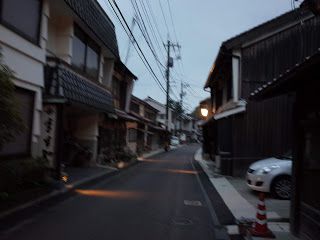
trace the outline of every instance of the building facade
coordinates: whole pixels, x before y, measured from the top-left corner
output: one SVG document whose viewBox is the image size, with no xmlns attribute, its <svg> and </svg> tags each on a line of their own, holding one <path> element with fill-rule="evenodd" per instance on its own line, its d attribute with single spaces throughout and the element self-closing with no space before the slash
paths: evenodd
<svg viewBox="0 0 320 240">
<path fill-rule="evenodd" d="M 318 47 L 314 52 L 302 59 L 297 60 L 297 62 L 275 78 L 271 80 L 265 85 L 255 90 L 251 94 L 251 98 L 255 101 L 262 101 L 289 93 L 295 95 L 295 100 L 293 103 L 294 114 L 292 116 L 293 126 L 292 130 L 293 142 L 293 164 L 292 181 L 293 185 L 292 189 L 291 208 L 291 231 L 302 239 L 318 239 L 320 232 L 320 196 L 319 192 L 315 190 L 314 184 L 320 181 L 319 141 L 320 137 L 320 119 L 319 115 L 320 109 L 319 101 L 317 101 L 318 93 L 320 89 L 319 79 L 320 75 L 319 66 L 320 68 L 320 53 Z M 319 19 L 313 18 L 305 24 L 320 24 Z M 305 32 L 301 39 L 308 38 Z M 297 36 L 301 32 L 296 32 Z M 319 34 L 317 38 L 319 41 Z"/>
<path fill-rule="evenodd" d="M 135 123 L 137 119 L 130 115 L 130 105 L 132 92 L 135 80 L 137 80 L 137 77 L 119 60 L 117 60 L 114 65 L 114 69 L 110 89 L 113 95 L 115 111 L 116 117 L 112 118 L 106 117 L 100 122 L 99 133 L 100 131 L 99 144 L 99 153 L 105 149 L 130 147 L 128 146 L 132 144 L 129 140 L 129 130 L 131 125 Z M 136 149 L 131 145 L 131 148 L 135 153 Z"/>
<path fill-rule="evenodd" d="M 46 62 L 47 30 L 48 2 L 44 1 L 10 1 L 5 0 L 0 3 L 1 14 L 0 15 L 0 50 L 3 57 L 3 63 L 7 65 L 14 73 L 14 83 L 16 87 L 16 98 L 20 106 L 20 112 L 26 128 L 24 132 L 18 135 L 14 141 L 4 146 L 3 150 L 0 152 L 0 156 L 5 158 L 10 157 L 36 157 L 41 155 L 41 118 L 43 106 L 42 105 L 42 90 L 44 87 L 44 66 Z"/>
<path fill-rule="evenodd" d="M 295 97 L 290 94 L 276 97 L 259 103 L 250 101 L 249 98 L 251 91 L 262 86 L 267 83 L 267 79 L 272 79 L 298 59 L 306 55 L 313 48 L 318 48 L 315 40 L 317 36 L 311 13 L 302 11 L 300 18 L 311 25 L 307 27 L 300 27 L 300 21 L 296 16 L 296 12 L 293 11 L 280 16 L 224 42 L 221 47 L 215 62 L 209 74 L 205 87 L 211 89 L 213 117 L 211 121 L 213 132 L 212 141 L 213 155 L 223 173 L 232 175 L 243 176 L 250 163 L 259 159 L 282 154 L 292 151 L 292 103 Z M 305 32 L 310 42 L 304 44 L 301 52 L 294 51 L 299 40 L 295 33 L 296 29 Z"/>
<path fill-rule="evenodd" d="M 166 105 L 161 103 L 154 99 L 150 97 L 148 97 L 143 101 L 145 101 L 153 107 L 159 111 L 156 118 L 156 121 L 163 126 L 166 126 Z M 168 123 L 169 121 L 168 127 L 168 131 L 172 133 L 174 133 L 177 128 L 177 120 L 175 115 L 174 114 L 172 109 L 170 108 L 169 107 L 168 118 Z"/>
<path fill-rule="evenodd" d="M 106 118 L 115 118 L 115 112 L 113 98 L 109 86 L 111 86 L 114 62 L 119 58 L 114 26 L 97 1 L 93 0 L 89 1 L 57 0 L 59 1 L 44 1 L 46 16 L 45 23 L 47 27 L 46 34 L 47 34 L 45 52 L 43 103 L 42 122 L 42 141 L 41 146 L 42 154 L 59 173 L 61 164 L 76 166 L 87 166 L 95 164 L 98 153 L 98 145 L 100 133 L 99 128 L 100 123 Z"/>
<path fill-rule="evenodd" d="M 145 152 L 156 150 L 160 148 L 164 147 L 166 135 L 166 130 L 160 125 L 156 123 L 157 115 L 159 111 L 150 104 L 149 103 L 134 96 L 133 95 L 131 99 L 130 112 L 132 116 L 138 119 L 135 124 L 130 126 L 130 130 L 129 142 L 131 139 L 131 145 L 136 147 L 136 151 L 139 155 Z"/>
</svg>

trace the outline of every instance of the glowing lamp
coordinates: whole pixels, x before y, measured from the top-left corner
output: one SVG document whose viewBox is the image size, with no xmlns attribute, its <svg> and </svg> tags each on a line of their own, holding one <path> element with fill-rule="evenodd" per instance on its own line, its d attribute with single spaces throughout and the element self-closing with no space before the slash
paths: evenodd
<svg viewBox="0 0 320 240">
<path fill-rule="evenodd" d="M 203 117 L 207 117 L 208 115 L 208 109 L 206 108 L 201 108 L 201 114 Z"/>
</svg>

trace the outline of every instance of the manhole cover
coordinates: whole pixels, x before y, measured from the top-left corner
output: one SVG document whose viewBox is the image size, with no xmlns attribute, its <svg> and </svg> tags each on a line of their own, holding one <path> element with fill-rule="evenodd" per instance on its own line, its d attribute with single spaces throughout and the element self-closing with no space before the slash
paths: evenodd
<svg viewBox="0 0 320 240">
<path fill-rule="evenodd" d="M 188 206 L 198 206 L 196 207 L 202 206 L 202 203 L 200 201 L 196 200 L 184 200 L 184 204 Z"/>
<path fill-rule="evenodd" d="M 176 218 L 172 219 L 172 223 L 175 225 L 185 226 L 187 225 L 191 225 L 193 224 L 192 220 L 186 218 L 180 217 L 181 218 Z"/>
</svg>

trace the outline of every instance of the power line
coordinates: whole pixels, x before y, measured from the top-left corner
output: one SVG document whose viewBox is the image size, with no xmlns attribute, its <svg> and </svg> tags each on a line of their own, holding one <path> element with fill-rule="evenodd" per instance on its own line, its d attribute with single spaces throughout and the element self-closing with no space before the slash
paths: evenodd
<svg viewBox="0 0 320 240">
<path fill-rule="evenodd" d="M 178 43 L 178 38 L 176 32 L 175 23 L 174 25 L 173 15 L 171 9 L 170 3 L 169 0 L 167 0 L 168 8 L 169 8 L 169 12 L 173 28 L 174 34 L 176 39 L 175 39 Z"/>
<path fill-rule="evenodd" d="M 161 12 L 165 23 L 166 29 L 167 27 L 167 33 L 170 40 L 170 33 L 166 19 L 163 8 L 161 2 L 161 0 L 158 0 L 160 6 Z"/>
<path fill-rule="evenodd" d="M 139 7 L 136 1 L 137 0 L 131 0 L 132 5 L 136 14 L 138 18 L 141 22 L 141 24 L 137 21 L 138 26 L 142 34 L 156 61 L 157 66 L 164 80 L 165 80 L 165 76 L 161 68 L 161 67 L 165 68 L 165 67 L 161 62 L 159 59 L 151 40 L 150 35 L 149 37 L 148 31 L 145 24 L 141 13 L 139 9 Z M 140 25 L 142 24 L 142 26 Z"/>
<path fill-rule="evenodd" d="M 151 74 L 153 78 L 156 82 L 160 88 L 165 94 L 166 92 L 166 90 L 165 89 L 158 78 L 154 72 L 154 71 L 150 65 L 143 52 L 137 41 L 123 15 L 117 4 L 114 0 L 108 0 L 109 3 L 115 14 L 121 25 L 130 39 L 132 36 L 132 38 L 136 44 L 135 46 L 134 44 L 135 49 L 137 52 L 144 65 L 145 65 L 147 69 Z M 120 18 L 112 4 L 111 1 L 113 1 L 114 4 L 120 14 L 123 21 L 122 23 Z M 123 24 L 123 23 L 124 22 L 126 26 L 126 28 Z M 128 32 L 129 30 L 129 34 Z M 138 50 L 139 48 L 139 52 Z"/>
<path fill-rule="evenodd" d="M 146 7 L 146 5 L 145 5 L 143 0 L 140 0 L 140 4 L 142 7 L 143 11 L 145 15 L 150 28 L 152 34 L 156 42 L 156 44 L 158 48 L 158 49 L 162 55 L 163 58 L 165 58 L 165 57 L 162 51 L 161 44 L 160 45 L 159 40 L 157 36 L 156 35 L 155 30 L 153 26 L 152 22 L 148 13 L 148 11 Z M 160 38 L 160 43 L 161 41 L 161 36 Z M 148 1 L 147 2 L 148 4 Z M 150 13 L 151 15 L 151 12 Z"/>
<path fill-rule="evenodd" d="M 154 57 L 157 62 L 157 64 L 160 64 L 164 69 L 165 67 L 161 62 L 159 59 L 158 55 L 157 55 L 153 44 L 147 29 L 138 5 L 136 1 L 137 0 L 131 0 L 132 5 L 136 14 L 137 14 L 138 20 L 140 20 L 141 24 L 138 21 L 137 23 L 140 30 L 141 31 L 144 38 Z M 161 68 L 160 71 L 162 72 Z M 141 25 L 142 23 L 142 27 Z"/>
<path fill-rule="evenodd" d="M 161 34 L 159 30 L 159 27 L 155 16 L 150 3 L 148 2 L 150 1 L 145 1 L 147 2 L 147 6 L 151 15 L 151 17 L 153 21 L 157 32 L 160 38 L 162 44 L 163 42 L 164 44 L 164 41 Z M 166 48 L 163 45 L 164 49 Z"/>
</svg>

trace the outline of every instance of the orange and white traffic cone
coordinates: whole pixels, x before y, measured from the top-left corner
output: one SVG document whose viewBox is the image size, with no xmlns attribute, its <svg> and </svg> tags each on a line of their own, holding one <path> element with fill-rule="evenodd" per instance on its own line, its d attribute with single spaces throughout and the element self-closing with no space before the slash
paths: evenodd
<svg viewBox="0 0 320 240">
<path fill-rule="evenodd" d="M 253 236 L 258 237 L 262 237 L 275 238 L 274 234 L 271 231 L 268 227 L 267 224 L 266 208 L 265 203 L 265 194 L 261 192 L 259 195 L 259 201 L 257 206 L 257 210 L 256 221 L 253 225 L 253 227 L 250 231 L 252 235 Z"/>
</svg>

